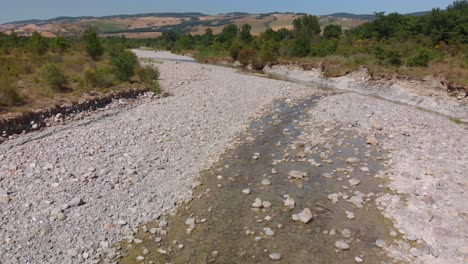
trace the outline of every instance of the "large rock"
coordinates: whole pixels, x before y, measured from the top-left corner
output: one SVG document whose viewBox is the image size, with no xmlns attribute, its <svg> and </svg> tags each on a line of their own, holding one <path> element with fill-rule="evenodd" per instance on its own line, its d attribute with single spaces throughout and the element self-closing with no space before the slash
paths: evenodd
<svg viewBox="0 0 468 264">
<path fill-rule="evenodd" d="M 313 218 L 313 216 L 309 208 L 304 208 L 303 211 L 298 214 L 294 214 L 292 215 L 292 219 L 295 221 L 300 221 L 304 223 L 309 223 Z"/>
<path fill-rule="evenodd" d="M 298 171 L 291 171 L 288 173 L 288 177 L 294 179 L 304 179 L 304 177 L 308 174 Z"/>
</svg>

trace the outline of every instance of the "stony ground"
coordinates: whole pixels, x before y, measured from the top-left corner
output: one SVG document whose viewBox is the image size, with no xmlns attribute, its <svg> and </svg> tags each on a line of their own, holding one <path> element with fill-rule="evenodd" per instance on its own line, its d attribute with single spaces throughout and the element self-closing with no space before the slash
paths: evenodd
<svg viewBox="0 0 468 264">
<path fill-rule="evenodd" d="M 251 118 L 271 113 L 273 100 L 280 98 L 307 99 L 318 91 L 310 87 L 236 73 L 235 70 L 186 62 L 186 58 L 163 53 L 137 51 L 140 56 L 167 60 L 159 66 L 162 72 L 162 86 L 174 96 L 143 102 L 139 105 L 121 110 L 112 111 L 80 121 L 30 134 L 0 145 L 0 253 L 3 263 L 69 263 L 98 262 L 113 243 L 134 234 L 138 227 L 174 210 L 177 203 L 190 199 L 200 170 L 211 166 L 230 144 L 237 134 L 244 131 Z M 468 261 L 467 202 L 468 140 L 466 126 L 457 124 L 445 117 L 404 105 L 348 92 L 323 97 L 310 109 L 301 124 L 305 131 L 301 138 L 304 144 L 324 148 L 324 156 L 318 152 L 319 158 L 326 160 L 329 155 L 323 137 L 334 130 L 351 138 L 364 137 L 368 144 L 387 153 L 382 161 L 387 169 L 375 173 L 352 160 L 347 161 L 369 177 L 376 177 L 389 187 L 374 197 L 367 193 L 367 198 L 378 206 L 382 213 L 395 223 L 395 230 L 389 230 L 390 240 L 370 242 L 375 246 L 384 248 L 394 258 L 393 262 L 428 263 L 463 263 Z M 364 175 L 359 175 L 360 183 L 353 181 L 350 168 L 346 186 L 364 186 L 366 182 Z M 328 199 L 340 203 L 357 195 L 345 197 L 343 193 L 333 193 Z M 357 236 L 353 231 L 350 239 L 346 233 L 342 242 L 353 245 L 350 240 Z M 287 259 L 285 255 L 266 255 L 270 260 Z M 350 259 L 356 261 L 366 260 L 365 256 L 353 254 Z M 346 250 L 346 244 L 340 243 L 333 245 L 339 250 Z M 159 228 L 165 229 L 169 223 L 160 219 Z M 332 151 L 339 153 L 340 143 L 336 142 Z M 186 225 L 193 226 L 193 219 L 188 219 Z M 309 212 L 304 212 L 299 218 L 310 216 Z M 360 154 L 373 155 L 355 148 Z M 322 233 L 332 231 L 328 225 Z M 271 254 L 283 253 L 276 248 Z M 297 209 L 303 209 L 305 205 L 299 204 Z M 249 198 L 249 204 L 257 202 Z M 324 178 L 335 177 L 327 174 Z"/>
<path fill-rule="evenodd" d="M 72 263 L 97 262 L 108 245 L 117 241 L 127 229 L 155 219 L 166 211 L 174 208 L 176 203 L 190 197 L 192 185 L 201 169 L 209 166 L 222 152 L 234 135 L 242 130 L 249 119 L 276 98 L 302 96 L 311 93 L 310 89 L 294 84 L 239 74 L 232 69 L 170 61 L 160 64 L 163 88 L 174 96 L 147 102 L 135 107 L 87 120 L 30 134 L 0 145 L 0 240 L 1 263 Z M 166 58 L 172 55 L 162 53 Z"/>
</svg>

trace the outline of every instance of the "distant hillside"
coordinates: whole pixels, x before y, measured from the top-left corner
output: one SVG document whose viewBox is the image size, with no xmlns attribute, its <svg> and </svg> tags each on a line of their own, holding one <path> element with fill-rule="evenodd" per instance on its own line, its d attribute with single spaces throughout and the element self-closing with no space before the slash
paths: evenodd
<svg viewBox="0 0 468 264">
<path fill-rule="evenodd" d="M 366 14 L 355 14 L 342 12 L 340 13 L 334 13 L 326 16 L 330 17 L 341 18 L 346 18 L 364 20 L 371 20 L 375 19 L 375 17 L 374 15 Z"/>
<path fill-rule="evenodd" d="M 97 17 L 90 16 L 72 17 L 68 17 L 64 16 L 51 19 L 41 20 L 34 19 L 28 20 L 18 21 L 0 25 L 0 32 L 8 33 L 14 30 L 18 35 L 31 35 L 35 30 L 46 36 L 54 36 L 58 35 L 71 36 L 79 34 L 85 30 L 89 26 L 94 27 L 102 36 L 124 35 L 139 38 L 160 36 L 162 32 L 175 31 L 182 33 L 203 34 L 206 28 L 211 28 L 215 33 L 220 32 L 225 25 L 233 23 L 239 25 L 247 23 L 251 25 L 253 34 L 259 34 L 268 28 L 276 29 L 285 28 L 292 29 L 292 20 L 304 14 L 300 13 L 282 13 L 278 12 L 261 14 L 252 14 L 241 12 L 235 12 L 231 13 L 214 15 L 208 15 L 201 13 L 150 13 L 127 15 L 117 15 Z M 321 25 L 334 24 L 340 24 L 345 29 L 353 28 L 374 18 L 370 15 L 357 15 L 345 13 L 337 13 L 327 16 L 320 16 L 319 18 Z"/>
</svg>

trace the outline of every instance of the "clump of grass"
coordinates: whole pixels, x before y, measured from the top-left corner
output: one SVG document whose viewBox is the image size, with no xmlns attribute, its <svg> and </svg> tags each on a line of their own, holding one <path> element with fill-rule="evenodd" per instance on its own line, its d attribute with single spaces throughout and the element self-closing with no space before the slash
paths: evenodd
<svg viewBox="0 0 468 264">
<path fill-rule="evenodd" d="M 22 98 L 18 92 L 18 90 L 12 79 L 7 76 L 0 76 L 0 106 L 11 106 L 18 105 L 24 102 Z"/>
<path fill-rule="evenodd" d="M 43 66 L 42 73 L 44 78 L 47 84 L 55 91 L 63 91 L 68 83 L 68 79 L 67 78 L 63 72 L 57 65 L 52 63 L 49 63 Z"/>
<path fill-rule="evenodd" d="M 462 124 L 463 122 L 458 118 L 450 118 L 450 120 L 456 124 Z"/>
<path fill-rule="evenodd" d="M 157 80 L 153 80 L 151 84 L 151 91 L 156 94 L 160 94 L 162 91 L 161 87 L 158 81 Z"/>
<path fill-rule="evenodd" d="M 155 80 L 159 79 L 160 75 L 158 68 L 151 66 L 146 66 L 141 68 L 140 68 L 137 73 L 141 81 L 148 84 L 154 81 Z"/>
</svg>

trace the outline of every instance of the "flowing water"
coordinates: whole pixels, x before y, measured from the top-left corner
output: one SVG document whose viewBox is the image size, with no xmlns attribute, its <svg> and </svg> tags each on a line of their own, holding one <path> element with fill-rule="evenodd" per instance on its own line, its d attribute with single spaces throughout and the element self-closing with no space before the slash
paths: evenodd
<svg viewBox="0 0 468 264">
<path fill-rule="evenodd" d="M 377 146 L 368 146 L 364 135 L 356 135 L 343 127 L 325 131 L 326 144 L 308 145 L 307 141 L 299 140 L 306 132 L 301 124 L 308 110 L 313 110 L 314 102 L 320 98 L 313 98 L 295 104 L 282 100 L 275 102 L 275 110 L 252 123 L 236 148 L 225 153 L 220 162 L 207 171 L 203 172 L 200 179 L 201 184 L 194 191 L 194 200 L 180 206 L 176 214 L 167 218 L 168 226 L 159 228 L 157 222 L 142 227 L 136 236 L 144 242 L 134 243 L 124 242 L 118 246 L 124 256 L 118 263 L 267 263 L 271 262 L 286 263 L 355 263 L 355 257 L 359 256 L 367 263 L 380 263 L 388 261 L 383 251 L 374 244 L 378 238 L 390 242 L 389 232 L 392 224 L 385 219 L 376 207 L 372 195 L 366 194 L 384 192 L 382 180 L 374 177 L 378 170 L 384 169 L 385 152 Z M 362 209 L 342 198 L 335 204 L 326 198 L 329 194 L 341 192 L 352 198 L 357 190 L 365 195 Z M 291 220 L 292 214 L 301 212 L 305 208 L 310 208 L 314 219 L 306 224 Z M 288 179 L 288 173 L 293 170 L 304 172 L 308 176 L 303 180 Z M 271 208 L 252 209 L 255 198 L 270 202 Z M 296 204 L 294 210 L 284 206 L 285 194 L 293 198 Z M 360 159 L 361 165 L 352 167 L 344 161 L 351 156 Z M 340 250 L 335 247 L 335 241 L 343 240 L 351 247 L 347 250 Z M 348 184 L 349 177 L 360 179 L 360 184 L 354 187 Z M 271 253 L 281 254 L 280 260 L 274 261 L 269 257 Z M 355 219 L 347 219 L 346 211 L 354 212 Z M 346 237 L 340 232 L 344 229 L 350 230 L 351 237 Z M 363 172 L 359 168 L 365 164 L 370 172 Z M 250 194 L 242 193 L 245 188 L 250 188 Z M 349 173 L 343 172 L 339 168 L 348 168 Z M 312 158 L 321 165 L 311 163 Z M 191 217 L 197 222 L 192 226 Z M 270 230 L 263 228 L 269 228 L 275 233 L 272 237 Z M 322 177 L 326 173 L 332 173 L 326 177 Z"/>
</svg>

